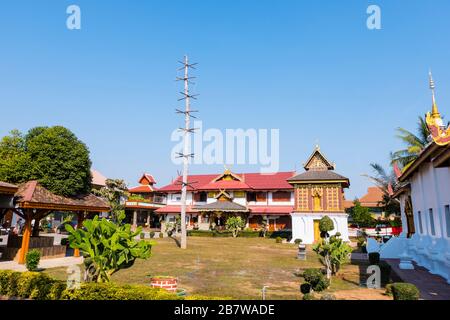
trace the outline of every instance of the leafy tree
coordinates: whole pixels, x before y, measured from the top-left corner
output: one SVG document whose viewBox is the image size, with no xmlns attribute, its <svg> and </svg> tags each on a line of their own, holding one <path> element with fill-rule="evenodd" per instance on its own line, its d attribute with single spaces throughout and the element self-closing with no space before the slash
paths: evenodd
<svg viewBox="0 0 450 320">
<path fill-rule="evenodd" d="M 373 219 L 368 208 L 364 207 L 362 207 L 360 202 L 359 200 L 355 200 L 354 202 L 354 206 L 351 211 L 350 214 L 351 219 L 352 217 L 352 221 L 360 226 L 366 227 L 370 225 L 373 220 Z"/>
<path fill-rule="evenodd" d="M 394 198 L 391 190 L 397 183 L 397 179 L 395 174 L 392 168 L 389 172 L 380 165 L 376 163 L 370 164 L 374 173 L 373 175 L 364 175 L 377 185 L 382 190 L 383 194 L 382 200 L 380 203 L 387 216 L 391 214 L 396 214 L 400 212 L 400 205 L 398 200 Z"/>
<path fill-rule="evenodd" d="M 321 232 L 321 237 L 324 238 L 328 238 L 329 236 L 329 232 L 333 230 L 334 230 L 334 224 L 332 220 L 328 216 L 324 216 L 319 222 L 319 229 Z"/>
<path fill-rule="evenodd" d="M 85 257 L 86 271 L 86 277 L 88 281 L 97 282 L 110 282 L 111 276 L 119 270 L 132 267 L 136 259 L 146 259 L 150 257 L 152 244 L 145 241 L 136 241 L 135 237 L 141 234 L 142 229 L 140 226 L 134 233 L 131 229 L 131 224 L 121 224 L 125 214 L 120 214 L 116 223 L 95 217 L 91 220 L 85 220 L 83 223 L 83 228 L 75 230 L 72 226 L 66 224 L 66 229 L 69 233 L 69 242 L 71 247 L 75 249 L 80 249 Z"/>
<path fill-rule="evenodd" d="M 25 136 L 16 130 L 11 131 L 10 135 L 3 138 L 0 143 L 0 179 L 12 183 L 21 183 L 30 180 L 37 180 L 45 187 L 54 193 L 65 196 L 72 196 L 89 193 L 91 189 L 91 162 L 89 156 L 89 151 L 85 144 L 78 139 L 70 130 L 60 126 L 53 127 L 37 127 L 30 130 Z"/>
<path fill-rule="evenodd" d="M 29 180 L 30 170 L 30 165 L 29 167 L 30 160 L 29 156 L 26 152 L 25 142 L 25 138 L 21 132 L 17 130 L 12 130 L 9 135 L 2 138 L 0 142 L 0 180 L 12 183 L 20 183 Z"/>
<path fill-rule="evenodd" d="M 327 279 L 331 280 L 331 275 L 336 275 L 340 268 L 342 264 L 348 261 L 349 254 L 352 252 L 352 248 L 346 243 L 341 239 L 341 233 L 337 233 L 329 238 L 321 239 L 323 240 L 313 246 L 313 250 L 321 257 L 323 262 L 327 269 Z"/>
<path fill-rule="evenodd" d="M 241 230 L 245 227 L 245 221 L 239 216 L 232 216 L 228 218 L 226 222 L 226 226 L 227 230 L 231 231 L 234 238 L 236 238 Z"/>
<path fill-rule="evenodd" d="M 393 162 L 399 162 L 403 166 L 407 166 L 413 162 L 419 155 L 428 143 L 428 138 L 430 134 L 429 130 L 424 117 L 420 116 L 419 115 L 417 125 L 417 132 L 416 134 L 402 128 L 398 128 L 397 131 L 398 132 L 397 137 L 406 145 L 405 149 L 397 151 L 392 154 L 392 158 Z"/>
<path fill-rule="evenodd" d="M 111 212 L 113 221 L 116 222 L 118 221 L 118 216 L 124 213 L 125 208 L 123 204 L 123 199 L 129 196 L 128 188 L 124 180 L 116 179 L 107 179 L 105 182 L 105 187 L 103 187 L 99 190 L 93 190 L 93 193 L 107 200 L 111 208 Z"/>
</svg>

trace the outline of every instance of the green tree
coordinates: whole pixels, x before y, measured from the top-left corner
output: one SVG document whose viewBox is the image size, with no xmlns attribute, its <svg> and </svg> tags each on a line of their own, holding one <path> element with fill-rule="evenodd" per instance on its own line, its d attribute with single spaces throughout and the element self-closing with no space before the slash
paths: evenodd
<svg viewBox="0 0 450 320">
<path fill-rule="evenodd" d="M 124 180 L 116 179 L 107 179 L 105 182 L 105 186 L 99 190 L 93 190 L 93 193 L 107 200 L 111 208 L 111 212 L 114 223 L 118 221 L 118 216 L 124 212 L 125 208 L 123 202 L 125 198 L 129 196 L 128 188 Z"/>
<path fill-rule="evenodd" d="M 122 213 L 118 218 L 118 222 L 116 223 L 95 217 L 91 220 L 85 220 L 83 223 L 83 228 L 75 230 L 72 226 L 66 224 L 66 229 L 69 233 L 69 243 L 72 248 L 81 250 L 85 258 L 86 272 L 86 280 L 94 282 L 110 282 L 112 275 L 119 270 L 129 268 L 133 265 L 136 259 L 146 259 L 150 257 L 152 244 L 148 242 L 135 240 L 136 236 L 140 235 L 142 229 L 140 226 L 134 233 L 131 229 L 131 224 L 122 224 L 122 220 L 126 216 Z"/>
<path fill-rule="evenodd" d="M 370 165 L 373 171 L 373 175 L 364 175 L 372 181 L 378 187 L 382 190 L 383 194 L 382 200 L 380 203 L 387 217 L 391 214 L 398 214 L 400 211 L 400 205 L 398 200 L 393 197 L 392 190 L 397 183 L 397 179 L 395 174 L 392 168 L 389 172 L 383 168 L 380 164 L 372 163 Z"/>
<path fill-rule="evenodd" d="M 70 130 L 60 126 L 53 127 L 37 127 L 30 130 L 25 136 L 15 129 L 9 135 L 3 138 L 0 143 L 0 179 L 12 183 L 21 183 L 30 180 L 37 180 L 45 187 L 56 194 L 67 196 L 73 196 L 83 194 L 88 194 L 91 190 L 91 162 L 89 156 L 89 151 L 85 144 L 78 139 Z"/>
<path fill-rule="evenodd" d="M 360 201 L 355 199 L 354 203 L 354 207 L 351 209 L 350 216 L 355 224 L 358 224 L 359 226 L 368 227 L 372 221 L 373 219 L 368 208 L 364 207 L 362 207 Z"/>
<path fill-rule="evenodd" d="M 2 138 L 0 142 L 0 180 L 12 183 L 20 183 L 29 180 L 30 172 L 30 165 L 29 167 L 30 160 L 29 156 L 26 152 L 25 138 L 21 132 L 17 130 L 12 130 L 9 135 Z"/>
<path fill-rule="evenodd" d="M 239 216 L 232 216 L 228 218 L 226 222 L 226 226 L 227 230 L 231 231 L 234 238 L 236 238 L 241 230 L 245 227 L 245 221 Z"/>
<path fill-rule="evenodd" d="M 397 136 L 405 145 L 405 149 L 398 150 L 392 154 L 392 161 L 400 163 L 403 167 L 410 165 L 419 155 L 428 143 L 428 138 L 430 134 L 429 130 L 424 117 L 420 116 L 419 115 L 417 125 L 417 132 L 416 134 L 407 130 L 403 128 L 397 128 Z"/>
</svg>

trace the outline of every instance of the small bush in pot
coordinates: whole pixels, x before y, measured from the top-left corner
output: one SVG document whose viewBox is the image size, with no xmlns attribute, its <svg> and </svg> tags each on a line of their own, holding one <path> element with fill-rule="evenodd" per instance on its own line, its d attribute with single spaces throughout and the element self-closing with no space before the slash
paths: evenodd
<svg viewBox="0 0 450 320">
<path fill-rule="evenodd" d="M 26 255 L 26 267 L 28 271 L 36 271 L 40 262 L 41 254 L 39 250 L 34 249 L 34 250 L 29 251 Z"/>
<path fill-rule="evenodd" d="M 420 293 L 418 289 L 415 285 L 408 283 L 395 283 L 391 285 L 392 294 L 395 300 L 418 300 L 420 295 Z"/>
<path fill-rule="evenodd" d="M 294 243 L 297 245 L 299 245 L 303 242 L 302 239 L 295 239 Z"/>
<path fill-rule="evenodd" d="M 149 235 L 152 240 L 155 236 L 155 232 L 153 231 L 151 231 Z"/>
<path fill-rule="evenodd" d="M 300 285 L 300 290 L 302 294 L 309 294 L 311 291 L 311 285 L 308 283 L 304 283 Z"/>
<path fill-rule="evenodd" d="M 162 232 L 159 233 L 159 238 L 164 238 L 164 236 Z"/>
</svg>

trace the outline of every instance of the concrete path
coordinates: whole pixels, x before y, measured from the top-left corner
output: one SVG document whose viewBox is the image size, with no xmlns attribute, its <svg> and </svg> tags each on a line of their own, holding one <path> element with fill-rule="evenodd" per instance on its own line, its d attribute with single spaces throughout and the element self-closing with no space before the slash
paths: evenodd
<svg viewBox="0 0 450 320">
<path fill-rule="evenodd" d="M 413 262 L 415 270 L 400 270 L 399 265 L 400 260 L 396 259 L 386 259 L 386 260 L 392 268 L 393 273 L 404 282 L 414 284 L 420 291 L 421 299 L 428 300 L 450 300 L 450 286 L 443 277 L 437 275 L 431 274 L 428 270 L 424 268 L 419 266 Z"/>
<path fill-rule="evenodd" d="M 74 265 L 78 265 L 83 263 L 83 258 L 81 257 L 77 258 L 73 257 L 65 257 L 63 258 L 45 259 L 41 260 L 39 265 L 39 269 L 45 269 L 61 267 L 68 267 Z M 22 271 L 27 271 L 25 265 L 21 265 L 14 261 L 7 261 L 3 262 L 0 262 L 0 270 L 10 270 L 24 272 Z"/>
</svg>

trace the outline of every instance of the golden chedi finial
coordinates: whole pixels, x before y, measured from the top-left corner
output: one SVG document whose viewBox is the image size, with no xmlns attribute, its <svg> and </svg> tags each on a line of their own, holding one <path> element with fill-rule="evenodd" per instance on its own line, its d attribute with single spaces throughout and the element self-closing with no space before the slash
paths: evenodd
<svg viewBox="0 0 450 320">
<path fill-rule="evenodd" d="M 438 109 L 435 96 L 435 83 L 433 79 L 431 70 L 430 69 L 429 76 L 429 85 L 432 92 L 432 107 L 431 116 L 435 119 L 441 119 L 441 116 Z"/>
</svg>

